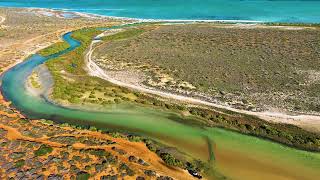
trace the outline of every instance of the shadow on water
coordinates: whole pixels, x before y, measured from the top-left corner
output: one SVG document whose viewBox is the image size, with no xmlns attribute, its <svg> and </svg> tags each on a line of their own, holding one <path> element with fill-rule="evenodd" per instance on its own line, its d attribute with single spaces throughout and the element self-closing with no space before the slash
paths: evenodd
<svg viewBox="0 0 320 180">
<path fill-rule="evenodd" d="M 214 148 L 214 141 L 207 136 L 202 137 L 206 140 L 208 146 L 208 150 L 209 154 L 208 153 L 209 160 L 208 158 L 209 163 L 213 165 L 214 166 L 215 159 Z"/>
</svg>

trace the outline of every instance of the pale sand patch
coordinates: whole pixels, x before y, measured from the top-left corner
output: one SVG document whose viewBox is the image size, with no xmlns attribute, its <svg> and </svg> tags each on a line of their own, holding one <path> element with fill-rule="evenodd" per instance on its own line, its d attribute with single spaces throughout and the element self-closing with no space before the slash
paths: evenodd
<svg viewBox="0 0 320 180">
<path fill-rule="evenodd" d="M 0 16 L 0 24 L 2 24 L 6 19 L 4 16 Z"/>
<path fill-rule="evenodd" d="M 7 26 L 3 24 L 6 20 L 5 16 L 1 15 L 0 16 L 0 29 L 3 29 L 7 27 Z"/>
<path fill-rule="evenodd" d="M 141 72 L 135 71 L 108 71 L 107 74 L 112 77 L 119 81 L 125 81 L 130 84 L 142 84 L 145 79 L 145 74 Z"/>
</svg>

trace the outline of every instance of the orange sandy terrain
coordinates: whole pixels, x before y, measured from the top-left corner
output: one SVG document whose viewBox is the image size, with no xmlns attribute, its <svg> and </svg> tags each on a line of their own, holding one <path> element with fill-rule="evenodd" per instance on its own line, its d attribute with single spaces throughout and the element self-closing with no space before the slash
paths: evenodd
<svg viewBox="0 0 320 180">
<path fill-rule="evenodd" d="M 66 149 L 70 149 L 74 150 L 70 153 L 74 156 L 79 155 L 85 155 L 79 151 L 82 150 L 86 150 L 90 149 L 101 150 L 108 152 L 117 157 L 118 161 L 128 164 L 130 167 L 137 175 L 128 177 L 124 179 L 135 179 L 138 175 L 143 176 L 145 170 L 151 170 L 157 172 L 158 175 L 169 176 L 175 179 L 194 179 L 186 171 L 168 166 L 154 153 L 149 151 L 145 144 L 141 142 L 131 142 L 123 138 L 114 138 L 107 134 L 95 131 L 73 129 L 72 127 L 62 127 L 58 125 L 46 124 L 39 120 L 29 120 L 24 123 L 19 122 L 25 118 L 18 112 L 13 112 L 10 103 L 6 102 L 1 95 L 0 98 L 0 104 L 5 110 L 0 111 L 1 118 L 0 123 L 0 129 L 4 130 L 4 137 L 9 141 L 18 141 L 20 142 L 44 144 L 54 148 L 53 152 L 43 157 L 43 161 L 50 155 L 57 155 Z M 78 142 L 73 144 L 67 143 L 54 142 L 49 139 L 58 137 L 73 137 L 77 139 L 84 138 L 91 138 L 100 140 L 105 142 L 111 139 L 114 144 L 110 145 L 90 145 Z M 27 131 L 25 130 L 31 131 L 32 127 L 38 127 L 38 130 L 44 132 L 41 137 L 33 137 L 20 133 Z M 89 174 L 96 174 L 91 178 L 98 179 L 103 175 L 107 175 L 109 169 L 114 169 L 114 174 L 118 171 L 116 167 L 111 166 L 98 174 L 91 170 Z M 130 162 L 128 158 L 130 156 L 138 157 L 148 163 L 148 167 L 134 162 Z M 56 167 L 52 166 L 45 171 L 47 175 L 60 173 L 59 172 Z M 60 134 L 49 135 L 48 129 L 59 129 Z M 15 174 L 5 174 L 2 168 L 3 178 L 10 177 Z M 117 149 L 126 152 L 125 154 L 121 155 L 113 149 Z M 94 162 L 99 162 L 100 158 L 92 158 Z M 6 163 L 2 158 L 0 165 Z M 7 122 L 6 118 L 12 119 Z M 66 175 L 66 177 L 70 177 L 73 175 Z M 84 165 L 79 164 L 80 167 Z M 33 148 L 34 151 L 37 148 Z M 149 179 L 153 179 L 150 176 Z M 15 151 L 12 150 L 8 152 Z"/>
</svg>

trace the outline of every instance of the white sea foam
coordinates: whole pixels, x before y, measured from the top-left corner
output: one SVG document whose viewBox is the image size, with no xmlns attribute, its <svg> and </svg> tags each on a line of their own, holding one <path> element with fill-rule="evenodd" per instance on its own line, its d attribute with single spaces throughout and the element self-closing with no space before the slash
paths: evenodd
<svg viewBox="0 0 320 180">
<path fill-rule="evenodd" d="M 219 19 L 170 19 L 148 19 L 140 18 L 122 17 L 118 16 L 104 15 L 86 12 L 79 12 L 79 11 L 80 10 L 89 10 L 87 9 L 81 9 L 72 8 L 74 9 L 60 8 L 48 8 L 28 7 L 18 7 L 20 8 L 24 8 L 37 10 L 38 9 L 52 11 L 52 10 L 57 11 L 67 12 L 71 12 L 83 17 L 92 18 L 98 18 L 96 17 L 104 18 L 108 18 L 120 20 L 126 20 L 140 22 L 164 22 L 173 23 L 175 22 L 179 23 L 190 22 L 211 22 L 230 23 L 264 23 L 265 21 L 248 20 L 244 19 L 233 20 L 227 19 L 229 20 Z M 111 9 L 103 8 L 107 10 L 126 10 L 124 9 Z M 16 7 L 0 6 L 0 7 L 13 8 L 18 8 Z M 99 10 L 103 10 L 103 9 L 99 9 Z M 78 11 L 76 11 L 74 10 L 78 10 Z"/>
<path fill-rule="evenodd" d="M 108 11 L 123 11 L 127 9 L 119 9 L 105 8 L 88 8 L 90 9 L 82 8 L 75 8 L 73 9 L 65 9 L 63 10 L 72 11 L 101 11 L 99 10 Z M 57 9 L 59 9 L 58 7 Z"/>
<path fill-rule="evenodd" d="M 141 22 L 179 22 L 183 23 L 184 22 L 218 22 L 235 23 L 263 23 L 264 21 L 246 20 L 222 20 L 224 19 L 217 20 L 199 19 L 149 19 L 137 18 L 123 17 L 117 16 L 103 15 L 91 13 L 85 12 L 73 12 L 76 13 L 88 16 L 92 16 L 109 18 L 116 19 L 125 20 L 129 20 Z"/>
</svg>

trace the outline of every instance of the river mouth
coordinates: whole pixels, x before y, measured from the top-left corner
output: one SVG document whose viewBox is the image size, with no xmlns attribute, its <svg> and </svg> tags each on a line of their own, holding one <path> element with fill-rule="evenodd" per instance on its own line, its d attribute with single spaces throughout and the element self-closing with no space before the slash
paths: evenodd
<svg viewBox="0 0 320 180">
<path fill-rule="evenodd" d="M 67 33 L 62 38 L 70 44 L 70 48 L 57 54 L 47 57 L 35 55 L 7 71 L 3 76 L 1 89 L 4 96 L 7 100 L 11 101 L 14 106 L 28 117 L 38 119 L 48 119 L 63 123 L 77 124 L 130 132 L 149 137 L 153 139 L 174 147 L 196 158 L 206 161 L 210 160 L 211 153 L 207 144 L 212 144 L 216 161 L 214 163 L 216 169 L 229 177 L 236 177 L 237 172 L 244 172 L 240 175 L 245 179 L 255 179 L 258 173 L 267 179 L 277 177 L 277 179 L 281 179 L 285 177 L 290 177 L 294 179 L 310 179 L 319 175 L 320 159 L 319 153 L 314 153 L 302 151 L 283 146 L 279 144 L 217 128 L 202 128 L 184 123 L 184 118 L 176 114 L 155 109 L 142 107 L 124 106 L 119 105 L 107 112 L 96 112 L 72 109 L 55 105 L 42 98 L 31 95 L 26 89 L 24 85 L 27 78 L 36 67 L 53 58 L 73 50 L 81 44 L 71 37 L 71 33 Z M 302 171 L 301 176 L 295 174 Z M 236 163 L 230 162 L 234 160 Z"/>
</svg>

